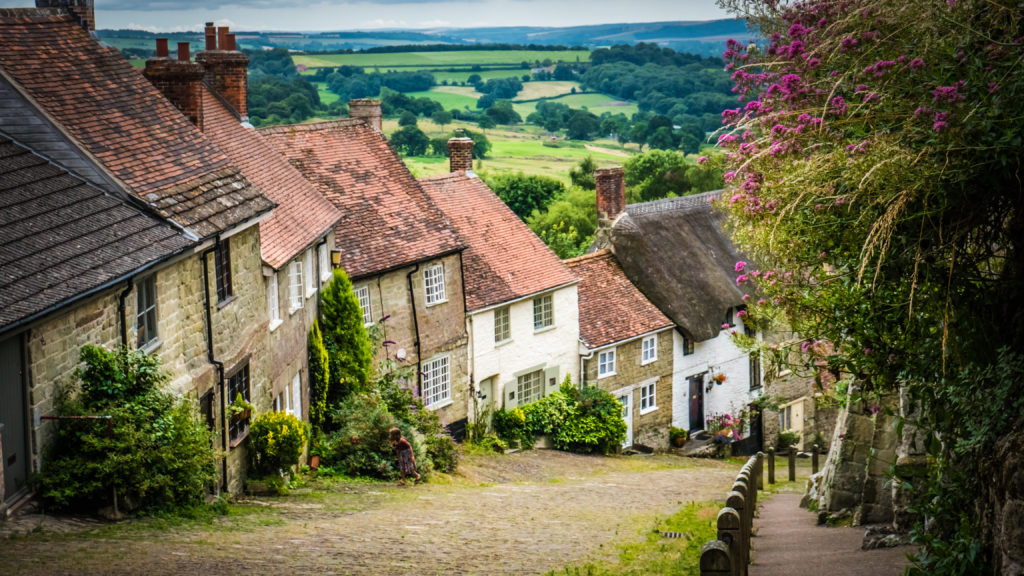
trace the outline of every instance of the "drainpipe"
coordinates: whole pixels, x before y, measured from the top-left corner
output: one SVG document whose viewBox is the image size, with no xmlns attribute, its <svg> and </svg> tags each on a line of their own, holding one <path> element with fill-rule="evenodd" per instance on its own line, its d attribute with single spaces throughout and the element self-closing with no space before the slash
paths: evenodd
<svg viewBox="0 0 1024 576">
<path fill-rule="evenodd" d="M 224 453 L 222 460 L 222 483 L 221 490 L 227 493 L 227 458 L 228 450 L 226 430 L 226 393 L 224 375 L 224 364 L 214 359 L 211 304 L 209 285 L 209 270 L 208 255 L 219 248 L 220 238 L 218 234 L 214 240 L 214 246 L 204 251 L 201 256 L 203 267 L 204 298 L 205 304 L 204 309 L 206 317 L 207 355 L 209 362 L 217 368 L 221 405 L 220 415 L 221 419 L 221 427 L 222 449 Z"/>
<path fill-rule="evenodd" d="M 125 301 L 133 286 L 132 278 L 130 276 L 126 281 L 126 288 L 120 293 L 119 298 L 118 309 L 120 318 L 121 338 L 121 342 L 122 348 L 127 348 L 127 335 L 126 312 L 126 306 Z"/>
<path fill-rule="evenodd" d="M 416 309 L 416 304 L 412 279 L 412 275 L 419 270 L 419 263 L 417 263 L 413 269 L 407 275 L 407 282 L 412 312 L 412 317 L 414 325 L 414 335 L 415 339 L 414 343 L 417 357 L 417 392 L 422 399 L 422 363 L 420 343 L 420 336 L 418 328 L 418 321 Z"/>
<path fill-rule="evenodd" d="M 580 356 L 579 388 L 582 389 L 585 385 L 585 368 L 584 361 L 592 359 L 597 349 L 589 351 L 589 354 Z"/>
</svg>

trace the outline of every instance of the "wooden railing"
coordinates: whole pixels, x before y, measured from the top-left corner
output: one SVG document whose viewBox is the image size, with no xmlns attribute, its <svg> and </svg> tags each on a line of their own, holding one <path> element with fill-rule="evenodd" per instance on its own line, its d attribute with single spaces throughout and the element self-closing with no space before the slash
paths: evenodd
<svg viewBox="0 0 1024 576">
<path fill-rule="evenodd" d="M 749 458 L 737 476 L 731 490 L 726 496 L 726 506 L 720 510 L 717 519 L 717 539 L 708 542 L 703 546 L 700 561 L 700 576 L 746 576 L 750 560 L 750 546 L 753 518 L 756 510 L 758 491 L 763 489 L 763 466 L 765 458 L 764 453 L 759 452 Z"/>
</svg>

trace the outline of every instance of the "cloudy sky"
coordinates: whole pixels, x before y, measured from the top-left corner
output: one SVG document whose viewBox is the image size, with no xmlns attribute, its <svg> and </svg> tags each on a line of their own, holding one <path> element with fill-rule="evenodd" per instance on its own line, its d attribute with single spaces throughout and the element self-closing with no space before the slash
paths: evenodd
<svg viewBox="0 0 1024 576">
<path fill-rule="evenodd" d="M 605 23 L 692 20 L 707 20 L 729 17 L 710 0 L 466 0 L 445 1 L 425 0 L 370 0 L 348 1 L 296 0 L 96 0 L 96 21 L 99 28 L 138 28 L 163 32 L 196 29 L 208 20 L 242 30 L 351 30 L 389 28 L 418 28 L 504 26 L 564 26 Z M 0 7 L 33 6 L 35 0 L 0 0 Z"/>
</svg>

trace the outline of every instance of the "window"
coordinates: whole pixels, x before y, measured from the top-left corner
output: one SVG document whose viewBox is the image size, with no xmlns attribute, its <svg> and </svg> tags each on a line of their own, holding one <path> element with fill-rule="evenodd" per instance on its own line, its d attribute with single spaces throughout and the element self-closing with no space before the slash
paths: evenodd
<svg viewBox="0 0 1024 576">
<path fill-rule="evenodd" d="M 362 311 L 363 325 L 368 326 L 372 324 L 372 309 L 369 290 L 368 286 L 362 286 L 354 289 L 354 293 L 358 301 Z"/>
<path fill-rule="evenodd" d="M 549 327 L 553 325 L 553 308 L 552 295 L 548 294 L 533 300 L 534 331 L 537 331 Z"/>
<path fill-rule="evenodd" d="M 598 378 L 615 374 L 616 352 L 614 348 L 610 350 L 599 353 Z"/>
<path fill-rule="evenodd" d="M 494 313 L 494 332 L 495 342 L 498 343 L 511 339 L 510 324 L 510 307 L 506 306 L 501 308 L 496 309 Z"/>
<path fill-rule="evenodd" d="M 267 296 L 268 300 L 268 313 L 270 321 L 270 330 L 274 329 L 283 322 L 280 317 L 279 300 L 279 288 L 276 270 L 268 280 Z"/>
<path fill-rule="evenodd" d="M 749 358 L 750 362 L 750 390 L 755 390 L 761 388 L 760 359 L 758 353 L 752 353 Z"/>
<path fill-rule="evenodd" d="M 157 329 L 157 317 L 156 298 L 155 275 L 151 275 L 137 283 L 136 287 L 137 297 L 136 314 L 137 348 L 143 348 L 156 342 L 158 338 Z"/>
<path fill-rule="evenodd" d="M 446 296 L 444 280 L 444 270 L 442 264 L 435 264 L 425 268 L 423 274 L 426 306 L 432 305 L 446 301 Z"/>
<path fill-rule="evenodd" d="M 318 246 L 318 257 L 321 280 L 322 282 L 326 282 L 330 280 L 332 274 L 328 252 L 328 248 L 326 243 L 325 243 Z"/>
<path fill-rule="evenodd" d="M 694 353 L 694 342 L 689 338 L 685 336 L 682 336 L 682 356 L 691 355 Z"/>
<path fill-rule="evenodd" d="M 657 409 L 656 400 L 656 382 L 640 387 L 640 408 L 641 414 Z"/>
<path fill-rule="evenodd" d="M 725 315 L 723 319 L 723 324 L 728 325 L 728 327 L 735 327 L 734 315 L 734 311 L 731 307 L 726 310 Z"/>
<path fill-rule="evenodd" d="M 543 395 L 544 372 L 542 369 L 517 377 L 517 387 L 516 389 L 519 405 L 527 404 L 540 399 Z"/>
<path fill-rule="evenodd" d="M 302 272 L 303 264 L 301 260 L 297 259 L 290 264 L 289 273 L 289 299 L 290 303 L 289 312 L 291 313 L 303 307 L 302 284 Z"/>
<path fill-rule="evenodd" d="M 249 366 L 247 362 L 242 368 L 238 370 L 228 378 L 228 385 L 227 390 L 228 396 L 227 403 L 229 404 L 235 400 L 239 394 L 247 401 L 251 401 L 250 390 L 250 383 Z M 229 424 L 229 438 L 233 442 L 244 437 L 248 430 L 249 426 L 249 419 L 242 420 L 232 417 Z"/>
<path fill-rule="evenodd" d="M 316 292 L 316 287 L 314 275 L 315 268 L 314 266 L 312 249 L 307 249 L 304 260 L 305 264 L 305 269 L 306 297 L 309 298 Z"/>
<path fill-rule="evenodd" d="M 301 373 L 296 373 L 291 384 L 291 396 L 290 400 L 286 401 L 287 407 L 287 411 L 300 420 L 302 420 L 301 391 Z"/>
<path fill-rule="evenodd" d="M 230 249 L 229 240 L 224 239 L 219 241 L 214 250 L 215 260 L 216 289 L 219 303 L 223 303 L 230 299 L 232 295 L 231 276 Z"/>
<path fill-rule="evenodd" d="M 657 335 L 653 335 L 642 340 L 642 364 L 647 364 L 657 360 Z"/>
<path fill-rule="evenodd" d="M 786 406 L 780 413 L 780 427 L 783 431 L 788 430 L 792 428 L 792 406 Z"/>
<path fill-rule="evenodd" d="M 449 362 L 449 356 L 442 356 L 428 361 L 423 364 L 423 382 L 422 397 L 426 408 L 435 408 L 447 403 L 451 400 L 451 392 Z"/>
</svg>

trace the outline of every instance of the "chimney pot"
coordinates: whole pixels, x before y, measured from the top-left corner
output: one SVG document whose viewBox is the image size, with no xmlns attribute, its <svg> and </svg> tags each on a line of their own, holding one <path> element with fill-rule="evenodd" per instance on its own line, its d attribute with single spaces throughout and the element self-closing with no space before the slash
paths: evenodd
<svg viewBox="0 0 1024 576">
<path fill-rule="evenodd" d="M 168 38 L 156 38 L 156 57 L 161 58 L 165 58 L 169 57 Z"/>
<path fill-rule="evenodd" d="M 217 33 L 213 22 L 207 22 L 204 29 L 205 37 L 205 50 L 217 50 Z"/>
<path fill-rule="evenodd" d="M 178 46 L 178 50 L 177 54 L 178 60 L 187 62 L 190 61 L 190 42 L 180 42 L 176 45 Z"/>
<path fill-rule="evenodd" d="M 597 208 L 599 224 L 603 222 L 610 224 L 625 210 L 624 171 L 622 167 L 609 167 L 595 170 Z"/>
<path fill-rule="evenodd" d="M 234 33 L 231 33 L 226 35 L 227 46 L 222 49 L 233 51 L 236 50 L 236 37 Z"/>
<path fill-rule="evenodd" d="M 225 26 L 217 28 L 217 45 L 219 49 L 225 49 L 227 42 L 226 36 L 228 35 L 229 28 Z"/>
<path fill-rule="evenodd" d="M 456 137 L 448 139 L 448 144 L 450 163 L 450 171 L 454 172 L 472 169 L 472 154 L 474 143 L 472 139 L 467 137 Z"/>
<path fill-rule="evenodd" d="M 228 33 L 228 27 L 213 28 L 209 23 L 206 29 L 207 50 L 197 53 L 196 59 L 203 67 L 206 73 L 205 84 L 224 99 L 241 118 L 247 117 L 247 73 L 248 57 L 242 52 L 235 50 L 235 35 Z"/>
<path fill-rule="evenodd" d="M 361 119 L 378 132 L 382 133 L 382 118 L 381 101 L 378 99 L 365 98 L 349 100 L 349 117 Z"/>
</svg>

